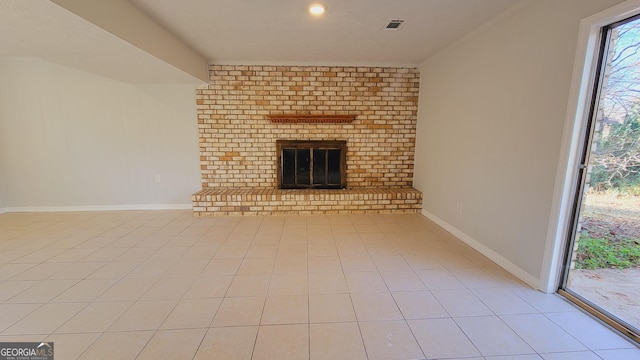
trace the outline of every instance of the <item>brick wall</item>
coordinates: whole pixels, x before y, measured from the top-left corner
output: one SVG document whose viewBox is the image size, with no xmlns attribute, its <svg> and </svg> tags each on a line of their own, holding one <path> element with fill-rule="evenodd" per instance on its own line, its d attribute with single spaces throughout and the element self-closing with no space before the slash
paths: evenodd
<svg viewBox="0 0 640 360">
<path fill-rule="evenodd" d="M 410 68 L 283 66 L 246 66 L 210 65 L 210 84 L 198 89 L 196 94 L 198 114 L 202 180 L 203 188 L 225 187 L 240 188 L 277 188 L 276 165 L 276 139 L 305 140 L 347 140 L 347 186 L 351 188 L 370 187 L 404 187 L 412 185 L 419 79 L 418 69 Z M 266 114 L 357 114 L 356 120 L 348 124 L 303 124 L 271 123 Z"/>
</svg>

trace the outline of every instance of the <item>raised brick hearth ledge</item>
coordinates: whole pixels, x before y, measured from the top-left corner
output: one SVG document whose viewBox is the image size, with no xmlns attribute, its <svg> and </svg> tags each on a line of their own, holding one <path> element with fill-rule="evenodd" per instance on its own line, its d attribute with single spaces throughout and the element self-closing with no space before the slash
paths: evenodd
<svg viewBox="0 0 640 360">
<path fill-rule="evenodd" d="M 218 216 L 225 215 L 242 215 L 339 214 L 386 213 L 419 213 L 422 208 L 422 193 L 411 187 L 390 188 L 386 187 L 373 187 L 369 188 L 356 188 L 340 190 L 316 189 L 308 190 L 296 190 L 253 188 L 206 188 L 192 195 L 193 212 L 196 217 Z"/>
</svg>

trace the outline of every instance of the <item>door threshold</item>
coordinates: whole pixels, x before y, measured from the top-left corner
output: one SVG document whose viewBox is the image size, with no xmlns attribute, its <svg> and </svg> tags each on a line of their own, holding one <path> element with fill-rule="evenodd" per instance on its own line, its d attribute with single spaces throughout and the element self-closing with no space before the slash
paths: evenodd
<svg viewBox="0 0 640 360">
<path fill-rule="evenodd" d="M 560 288 L 557 293 L 564 297 L 604 323 L 618 332 L 636 343 L 636 345 L 640 345 L 640 334 L 633 328 L 617 320 L 612 316 L 592 305 L 591 303 L 571 292 Z"/>
</svg>

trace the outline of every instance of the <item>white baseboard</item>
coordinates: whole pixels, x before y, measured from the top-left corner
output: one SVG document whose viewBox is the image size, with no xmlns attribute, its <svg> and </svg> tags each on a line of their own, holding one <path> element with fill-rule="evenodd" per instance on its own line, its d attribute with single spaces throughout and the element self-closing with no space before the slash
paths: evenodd
<svg viewBox="0 0 640 360">
<path fill-rule="evenodd" d="M 92 206 L 50 206 L 28 207 L 13 207 L 5 208 L 6 212 L 77 212 L 100 211 L 121 211 L 144 210 L 181 210 L 192 209 L 192 204 L 138 204 L 136 205 L 114 205 Z"/>
<path fill-rule="evenodd" d="M 9 212 L 8 208 L 0 208 L 0 214 L 3 214 Z"/>
<path fill-rule="evenodd" d="M 485 256 L 512 274 L 532 287 L 539 290 L 541 289 L 541 281 L 507 259 L 470 236 L 459 230 L 448 223 L 429 212 L 423 209 L 422 212 L 423 215 L 437 224 L 453 235 Z"/>
</svg>

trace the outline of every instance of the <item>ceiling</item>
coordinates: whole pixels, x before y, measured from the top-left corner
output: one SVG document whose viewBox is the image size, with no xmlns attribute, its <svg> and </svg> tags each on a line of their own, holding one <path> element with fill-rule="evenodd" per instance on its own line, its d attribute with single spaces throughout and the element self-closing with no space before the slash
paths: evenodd
<svg viewBox="0 0 640 360">
<path fill-rule="evenodd" d="M 110 33 L 48 0 L 0 0 L 0 57 L 17 57 L 38 58 L 124 82 L 133 83 L 194 83 L 198 81 L 177 68 Z"/>
<path fill-rule="evenodd" d="M 312 0 L 131 0 L 117 11 L 89 14 L 92 9 L 127 0 L 0 0 L 0 57 L 35 57 L 130 83 L 195 83 L 205 79 L 188 73 L 182 65 L 171 59 L 170 49 L 155 52 L 149 37 L 143 39 L 151 44 L 147 48 L 140 38 L 140 34 L 147 34 L 144 21 L 134 20 L 122 11 L 141 13 L 137 19 L 148 19 L 167 33 L 156 35 L 155 41 L 162 43 L 162 36 L 175 38 L 205 62 L 224 64 L 280 64 L 416 66 L 521 0 L 324 0 L 328 10 L 322 17 L 314 17 L 306 11 Z M 401 19 L 406 21 L 398 30 L 383 30 L 384 26 L 392 19 Z M 118 25 L 129 32 L 119 31 Z"/>
</svg>

